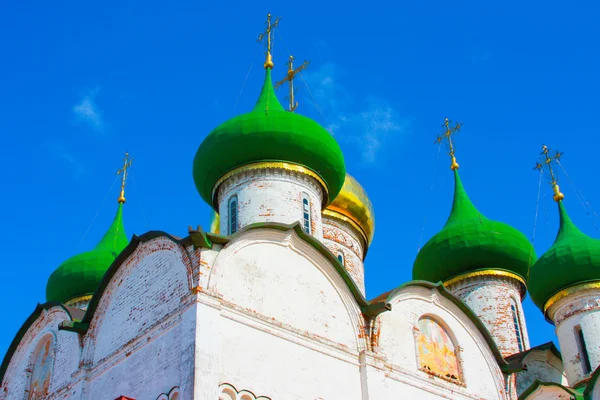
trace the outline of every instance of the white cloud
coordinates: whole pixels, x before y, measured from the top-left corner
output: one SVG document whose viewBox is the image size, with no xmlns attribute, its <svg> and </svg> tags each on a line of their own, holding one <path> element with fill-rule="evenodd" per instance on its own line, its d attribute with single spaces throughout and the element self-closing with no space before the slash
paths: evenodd
<svg viewBox="0 0 600 400">
<path fill-rule="evenodd" d="M 80 181 L 84 174 L 84 167 L 71 152 L 66 149 L 62 144 L 56 143 L 51 143 L 52 149 L 56 157 L 64 161 L 71 167 L 72 171 L 72 178 L 76 181 Z"/>
<path fill-rule="evenodd" d="M 375 163 L 383 147 L 396 137 L 403 136 L 407 133 L 407 119 L 401 117 L 386 99 L 367 97 L 360 102 L 356 101 L 342 82 L 346 74 L 344 70 L 333 63 L 329 62 L 317 69 L 303 74 L 318 106 L 323 111 L 327 129 L 335 135 L 336 139 L 350 143 L 360 150 L 363 163 L 368 164 Z"/>
<path fill-rule="evenodd" d="M 95 98 L 100 88 L 95 88 L 87 93 L 72 109 L 78 122 L 81 122 L 86 124 L 99 133 L 103 133 L 104 127 L 104 122 L 102 117 L 102 113 L 98 108 L 95 102 Z"/>
</svg>

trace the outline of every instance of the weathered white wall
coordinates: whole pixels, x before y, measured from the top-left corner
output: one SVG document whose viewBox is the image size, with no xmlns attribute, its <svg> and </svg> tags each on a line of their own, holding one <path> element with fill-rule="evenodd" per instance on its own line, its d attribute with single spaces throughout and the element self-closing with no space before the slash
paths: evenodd
<svg viewBox="0 0 600 400">
<path fill-rule="evenodd" d="M 586 289 L 570 295 L 556 302 L 548 311 L 548 315 L 554 322 L 563 360 L 566 375 L 570 386 L 574 385 L 591 374 L 600 364 L 600 289 Z M 583 368 L 582 353 L 578 344 L 578 337 L 575 330 L 578 325 L 583 334 L 592 372 L 586 373 Z"/>
<path fill-rule="evenodd" d="M 524 314 L 521 303 L 520 284 L 512 278 L 496 276 L 476 276 L 467 278 L 448 286 L 448 290 L 467 304 L 483 322 L 495 341 L 501 353 L 504 357 L 521 352 L 519 348 L 510 305 L 512 300 L 516 306 L 521 329 L 523 345 L 523 351 L 529 349 L 529 339 Z"/>
<path fill-rule="evenodd" d="M 83 399 L 99 399 L 115 398 L 121 395 L 138 399 L 152 399 L 176 386 L 180 386 L 183 398 L 191 398 L 193 393 L 194 351 L 196 320 L 194 302 L 190 297 L 191 275 L 191 265 L 189 257 L 179 245 L 166 238 L 160 237 L 140 245 L 118 270 L 107 287 L 92 320 L 84 342 L 85 376 Z"/>
<path fill-rule="evenodd" d="M 433 384 L 437 387 L 436 393 L 451 398 L 460 398 L 459 396 L 477 396 L 474 398 L 495 399 L 504 399 L 504 378 L 494 357 L 484 338 L 474 325 L 455 304 L 439 294 L 436 289 L 429 289 L 417 286 L 409 286 L 397 293 L 390 301 L 393 310 L 381 314 L 377 319 L 377 326 L 379 337 L 377 353 L 385 358 L 385 364 L 404 377 L 397 378 L 425 390 Z M 422 316 L 429 316 L 443 323 L 455 341 L 455 345 L 461 347 L 460 357 L 464 387 L 433 376 L 418 369 L 417 350 L 414 331 L 419 320 Z M 381 386 L 372 398 L 379 399 L 390 398 L 395 393 Z"/>
<path fill-rule="evenodd" d="M 362 399 L 357 358 L 356 354 L 342 348 L 338 348 L 315 340 L 308 335 L 294 332 L 284 328 L 280 329 L 262 321 L 233 311 L 223 312 L 221 343 L 221 382 L 232 383 L 236 388 L 248 390 L 259 396 L 266 396 L 273 400 L 298 399 L 337 399 L 358 400 Z"/>
<path fill-rule="evenodd" d="M 229 235 L 229 200 L 236 194 L 238 198 L 238 230 L 250 224 L 260 222 L 275 222 L 289 224 L 303 220 L 302 193 L 306 193 L 310 199 L 311 209 L 311 234 L 317 238 L 322 240 L 322 222 L 321 218 L 322 200 L 322 189 L 320 184 L 313 178 L 301 173 L 281 169 L 270 168 L 264 169 L 242 172 L 231 177 L 221 184 L 218 190 L 218 199 L 220 219 L 220 232 L 225 235 Z"/>
<path fill-rule="evenodd" d="M 224 302 L 252 311 L 258 316 L 289 326 L 300 331 L 355 350 L 365 345 L 359 344 L 358 335 L 362 325 L 362 316 L 354 298 L 339 274 L 327 259 L 313 247 L 298 236 L 294 230 L 282 231 L 274 229 L 256 229 L 244 233 L 224 247 L 216 259 L 209 278 L 208 289 L 219 293 Z"/>
<path fill-rule="evenodd" d="M 348 223 L 323 215 L 323 242 L 336 257 L 341 253 L 344 258 L 344 268 L 347 270 L 361 292 L 365 296 L 364 267 L 363 261 L 364 255 L 363 241 L 358 234 Z"/>
<path fill-rule="evenodd" d="M 527 369 L 518 373 L 516 377 L 516 389 L 519 396 L 532 385 L 537 379 L 541 382 L 555 382 L 563 385 L 567 385 L 567 380 L 563 370 L 563 366 L 562 361 L 549 351 L 545 350 L 539 351 L 533 350 L 521 361 L 526 365 Z"/>
<path fill-rule="evenodd" d="M 47 310 L 43 310 L 42 313 L 29 329 L 22 339 L 12 358 L 5 374 L 0 393 L 0 398 L 11 400 L 27 398 L 25 392 L 29 385 L 30 369 L 35 357 L 37 347 L 41 340 L 49 335 L 54 338 L 55 356 L 50 388 L 50 392 L 61 394 L 68 391 L 71 380 L 71 374 L 77 371 L 81 352 L 77 334 L 58 330 L 59 324 L 64 321 L 70 321 L 68 314 L 60 307 L 53 307 Z"/>
</svg>

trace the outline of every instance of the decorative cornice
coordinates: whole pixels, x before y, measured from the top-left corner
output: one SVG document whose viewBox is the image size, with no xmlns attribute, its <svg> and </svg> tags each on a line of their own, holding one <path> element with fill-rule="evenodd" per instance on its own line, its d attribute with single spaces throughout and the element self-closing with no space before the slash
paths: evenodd
<svg viewBox="0 0 600 400">
<path fill-rule="evenodd" d="M 233 169 L 221 176 L 214 185 L 211 196 L 213 200 L 213 203 L 217 203 L 215 197 L 221 184 L 234 175 L 245 172 L 268 169 L 281 169 L 287 171 L 299 173 L 306 175 L 316 180 L 323 187 L 323 208 L 328 204 L 329 192 L 329 188 L 323 179 L 315 172 L 303 166 L 294 163 L 274 161 L 265 161 L 263 162 L 258 162 L 244 165 Z"/>
<path fill-rule="evenodd" d="M 92 299 L 93 295 L 94 294 L 86 294 L 88 295 L 79 296 L 72 298 L 63 303 L 67 306 L 75 307 L 79 303 L 88 302 Z"/>
<path fill-rule="evenodd" d="M 479 270 L 462 274 L 454 277 L 444 282 L 444 285 L 446 288 L 450 286 L 466 279 L 475 277 L 488 276 L 501 277 L 513 279 L 517 281 L 523 285 L 522 289 L 523 295 L 526 288 L 526 283 L 524 279 L 518 275 L 514 273 L 502 270 L 490 269 L 484 270 Z"/>
<path fill-rule="evenodd" d="M 365 251 L 364 250 L 365 255 L 369 246 L 369 242 L 366 233 L 360 226 L 357 222 L 345 215 L 340 212 L 332 210 L 328 208 L 328 209 L 323 210 L 323 215 L 349 224 L 359 233 L 364 242 L 363 244 Z"/>
<path fill-rule="evenodd" d="M 556 302 L 562 299 L 567 297 L 570 295 L 583 290 L 592 289 L 600 289 L 600 281 L 596 281 L 594 282 L 589 282 L 575 285 L 564 289 L 558 292 L 552 296 L 544 303 L 543 310 L 544 315 Z"/>
</svg>

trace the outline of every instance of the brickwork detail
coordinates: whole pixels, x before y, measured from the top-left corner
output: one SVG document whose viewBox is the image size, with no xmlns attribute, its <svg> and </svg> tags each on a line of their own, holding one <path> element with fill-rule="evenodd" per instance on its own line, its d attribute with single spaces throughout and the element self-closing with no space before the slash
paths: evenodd
<svg viewBox="0 0 600 400">
<path fill-rule="evenodd" d="M 327 247 L 336 257 L 340 252 L 343 256 L 344 262 L 344 268 L 347 270 L 361 292 L 365 295 L 364 270 L 363 257 L 364 259 L 364 250 L 358 233 L 348 224 L 323 215 L 323 242 Z"/>
<path fill-rule="evenodd" d="M 313 178 L 299 172 L 273 168 L 267 168 L 242 172 L 231 177 L 222 183 L 218 190 L 218 197 L 220 217 L 220 231 L 224 234 L 229 234 L 229 211 L 228 207 L 229 199 L 234 195 L 238 197 L 238 230 L 248 225 L 259 222 L 275 222 L 289 224 L 303 221 L 303 192 L 310 198 L 311 219 L 311 234 L 321 240 L 322 236 L 321 212 L 322 208 L 323 190 L 318 182 Z"/>
<path fill-rule="evenodd" d="M 491 276 L 475 276 L 454 283 L 448 287 L 451 292 L 466 303 L 474 312 L 484 324 L 494 339 L 503 357 L 518 353 L 529 348 L 529 340 L 521 300 L 521 283 L 509 277 Z M 519 348 L 513 312 L 511 305 L 515 305 L 521 339 L 522 349 Z"/>
<path fill-rule="evenodd" d="M 563 360 L 564 367 L 569 385 L 573 386 L 590 376 L 593 371 L 600 366 L 600 312 L 600 289 L 589 289 L 574 293 L 556 302 L 548 311 L 548 315 L 554 322 Z"/>
</svg>

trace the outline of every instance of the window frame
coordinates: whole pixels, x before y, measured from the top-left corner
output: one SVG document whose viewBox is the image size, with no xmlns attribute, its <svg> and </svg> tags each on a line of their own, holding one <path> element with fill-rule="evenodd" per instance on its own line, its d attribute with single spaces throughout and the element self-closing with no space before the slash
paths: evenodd
<svg viewBox="0 0 600 400">
<path fill-rule="evenodd" d="M 310 197 L 306 192 L 302 192 L 302 230 L 308 234 L 312 234 L 312 217 L 311 213 L 312 211 L 312 207 Z"/>
<path fill-rule="evenodd" d="M 228 227 L 227 227 L 229 235 L 231 235 L 237 232 L 239 224 L 239 219 L 238 196 L 234 195 L 230 197 L 228 204 Z"/>
</svg>

